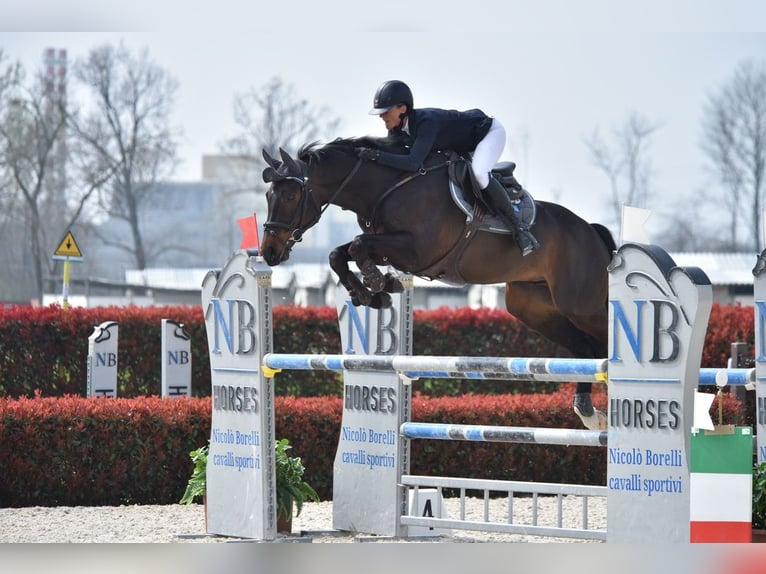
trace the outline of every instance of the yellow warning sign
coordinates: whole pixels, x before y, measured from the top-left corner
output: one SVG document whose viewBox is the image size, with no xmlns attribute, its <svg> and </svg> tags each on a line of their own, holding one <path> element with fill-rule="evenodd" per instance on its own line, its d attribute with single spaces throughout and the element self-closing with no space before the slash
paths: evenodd
<svg viewBox="0 0 766 574">
<path fill-rule="evenodd" d="M 54 257 L 76 257 L 81 258 L 82 254 L 78 245 L 71 231 L 66 233 L 66 235 L 57 248 L 54 253 Z"/>
</svg>

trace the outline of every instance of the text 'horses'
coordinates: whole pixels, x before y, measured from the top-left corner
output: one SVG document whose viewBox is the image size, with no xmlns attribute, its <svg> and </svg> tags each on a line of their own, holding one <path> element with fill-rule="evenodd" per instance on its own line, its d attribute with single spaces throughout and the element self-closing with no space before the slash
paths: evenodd
<svg viewBox="0 0 766 574">
<path fill-rule="evenodd" d="M 523 258 L 511 235 L 485 232 L 466 224 L 466 216 L 448 196 L 448 160 L 433 157 L 419 173 L 410 174 L 356 158 L 356 147 L 379 147 L 397 145 L 387 139 L 357 138 L 304 146 L 294 159 L 282 149 L 280 161 L 263 152 L 269 166 L 263 172 L 264 180 L 272 184 L 267 194 L 268 216 L 261 250 L 267 264 L 274 266 L 288 259 L 291 249 L 305 231 L 317 223 L 323 211 L 330 203 L 355 212 L 363 233 L 330 252 L 330 265 L 355 304 L 381 308 L 391 304 L 389 294 L 402 288 L 395 274 L 381 272 L 377 266 L 391 266 L 400 271 L 456 284 L 483 284 L 506 283 L 505 300 L 508 311 L 522 322 L 579 357 L 602 358 L 608 355 L 607 267 L 616 246 L 610 232 L 599 224 L 590 224 L 560 205 L 541 201 L 536 202 L 534 232 L 542 247 Z M 574 402 L 575 410 L 588 428 L 604 428 L 605 416 L 592 408 L 591 383 L 578 383 Z M 352 259 L 362 274 L 361 281 L 348 267 Z"/>
</svg>

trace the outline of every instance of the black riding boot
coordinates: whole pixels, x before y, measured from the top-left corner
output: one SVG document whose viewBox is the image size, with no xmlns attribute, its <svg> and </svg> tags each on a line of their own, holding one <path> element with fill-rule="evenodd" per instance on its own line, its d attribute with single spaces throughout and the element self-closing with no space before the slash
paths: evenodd
<svg viewBox="0 0 766 574">
<path fill-rule="evenodd" d="M 490 181 L 487 187 L 482 190 L 489 198 L 492 204 L 505 222 L 509 225 L 524 256 L 529 254 L 539 247 L 539 243 L 529 230 L 520 224 L 516 211 L 514 209 L 507 191 L 499 181 L 490 176 Z"/>
</svg>

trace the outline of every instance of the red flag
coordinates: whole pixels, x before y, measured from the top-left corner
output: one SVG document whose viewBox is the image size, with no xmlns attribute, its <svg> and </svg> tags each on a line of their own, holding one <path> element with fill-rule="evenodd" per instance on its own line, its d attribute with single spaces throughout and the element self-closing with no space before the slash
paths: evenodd
<svg viewBox="0 0 766 574">
<path fill-rule="evenodd" d="M 241 230 L 243 235 L 241 243 L 239 248 L 242 249 L 256 248 L 260 250 L 260 246 L 257 225 L 256 215 L 255 213 L 251 216 L 243 218 L 237 220 L 237 223 Z"/>
</svg>

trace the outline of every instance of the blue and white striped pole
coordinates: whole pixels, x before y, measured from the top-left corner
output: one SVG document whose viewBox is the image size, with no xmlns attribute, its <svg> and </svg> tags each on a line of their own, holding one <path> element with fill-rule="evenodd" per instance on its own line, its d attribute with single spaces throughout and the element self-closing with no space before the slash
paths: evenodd
<svg viewBox="0 0 766 574">
<path fill-rule="evenodd" d="M 411 379 L 424 378 L 454 378 L 500 380 L 566 382 L 606 382 L 608 361 L 603 359 L 466 357 L 426 356 L 343 355 L 325 354 L 289 354 L 272 353 L 265 355 L 263 363 L 268 377 L 281 370 L 317 370 L 385 372 L 397 372 Z M 755 369 L 737 368 L 702 368 L 699 372 L 699 385 L 706 386 L 711 385 L 752 386 L 755 382 Z"/>
<path fill-rule="evenodd" d="M 515 427 L 412 422 L 407 422 L 401 425 L 400 431 L 403 436 L 410 439 L 461 440 L 483 442 L 524 443 L 572 446 L 591 446 L 602 447 L 607 445 L 607 431 L 554 428 Z"/>
</svg>

